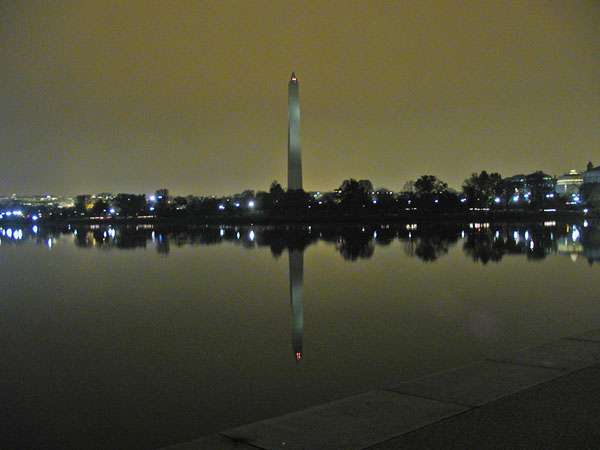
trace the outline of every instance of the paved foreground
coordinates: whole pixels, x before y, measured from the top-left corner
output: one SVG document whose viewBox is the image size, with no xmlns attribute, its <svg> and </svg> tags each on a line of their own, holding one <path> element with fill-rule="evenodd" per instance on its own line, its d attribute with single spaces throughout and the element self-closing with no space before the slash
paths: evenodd
<svg viewBox="0 0 600 450">
<path fill-rule="evenodd" d="M 385 389 L 381 389 L 229 430 L 186 443 L 168 447 L 168 450 L 257 450 L 322 450 L 467 449 L 600 449 L 600 329 L 566 338 L 407 382 Z"/>
</svg>

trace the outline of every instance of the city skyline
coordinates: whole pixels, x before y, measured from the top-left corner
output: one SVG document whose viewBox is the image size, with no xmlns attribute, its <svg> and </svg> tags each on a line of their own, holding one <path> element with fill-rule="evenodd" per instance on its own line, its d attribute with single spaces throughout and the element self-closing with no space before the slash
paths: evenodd
<svg viewBox="0 0 600 450">
<path fill-rule="evenodd" d="M 32 3 L 0 4 L 2 56 L 0 92 L 0 193 L 58 193 L 71 196 L 85 192 L 152 192 L 163 186 L 179 194 L 226 195 L 246 189 L 267 189 L 272 180 L 286 180 L 284 78 L 292 67 L 303 79 L 303 143 L 304 187 L 307 191 L 335 189 L 345 178 L 367 179 L 398 192 L 406 181 L 432 173 L 457 190 L 470 173 L 485 170 L 508 176 L 540 170 L 557 176 L 571 169 L 583 170 L 588 160 L 597 164 L 600 147 L 600 89 L 595 78 L 600 68 L 600 47 L 596 38 L 600 25 L 600 7 L 593 1 L 562 3 L 515 1 L 452 2 L 439 0 L 428 2 L 344 2 L 304 2 L 301 6 L 287 2 L 118 2 L 108 5 L 93 2 L 40 4 Z"/>
</svg>

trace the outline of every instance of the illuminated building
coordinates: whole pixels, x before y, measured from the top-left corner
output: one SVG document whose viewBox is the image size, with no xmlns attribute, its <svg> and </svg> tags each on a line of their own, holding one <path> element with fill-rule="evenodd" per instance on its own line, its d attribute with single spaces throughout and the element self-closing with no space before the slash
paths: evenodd
<svg viewBox="0 0 600 450">
<path fill-rule="evenodd" d="M 570 170 L 569 173 L 562 175 L 564 176 L 557 177 L 556 182 L 556 192 L 561 195 L 574 194 L 578 193 L 579 187 L 583 182 L 583 176 L 575 170 Z"/>
<path fill-rule="evenodd" d="M 300 136 L 300 117 L 299 94 L 299 88 L 297 79 L 294 73 L 292 73 L 288 88 L 288 189 L 302 189 L 301 145 Z"/>
<path fill-rule="evenodd" d="M 292 315 L 292 347 L 297 361 L 301 360 L 302 354 L 303 328 L 303 305 L 302 301 L 303 283 L 303 253 L 298 250 L 289 250 L 290 294 Z"/>
</svg>

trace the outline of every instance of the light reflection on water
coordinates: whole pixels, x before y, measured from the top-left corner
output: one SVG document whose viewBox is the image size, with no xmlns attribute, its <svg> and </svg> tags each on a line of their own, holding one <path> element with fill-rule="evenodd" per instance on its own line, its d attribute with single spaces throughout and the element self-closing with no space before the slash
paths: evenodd
<svg viewBox="0 0 600 450">
<path fill-rule="evenodd" d="M 525 224 L 496 224 L 472 222 L 459 225 L 409 224 L 392 226 L 388 225 L 354 226 L 313 226 L 273 227 L 236 226 L 155 227 L 151 224 L 119 226 L 93 224 L 85 226 L 68 226 L 60 228 L 20 227 L 0 227 L 0 235 L 5 238 L 4 244 L 15 244 L 19 241 L 26 240 L 50 247 L 56 242 L 71 239 L 77 248 L 100 248 L 104 250 L 154 247 L 157 252 L 168 255 L 171 246 L 197 245 L 204 246 L 232 242 L 248 249 L 269 246 L 273 255 L 278 256 L 287 248 L 305 249 L 321 240 L 334 246 L 345 260 L 354 260 L 373 257 L 376 245 L 385 246 L 396 240 L 404 244 L 407 254 L 427 261 L 433 261 L 447 253 L 449 248 L 461 240 L 466 254 L 485 264 L 490 261 L 499 261 L 504 255 L 523 254 L 529 259 L 539 259 L 553 253 L 568 254 L 573 260 L 580 256 L 587 258 L 590 263 L 598 260 L 599 248 L 599 228 L 586 220 L 579 224 L 559 224 L 555 221 Z"/>
<path fill-rule="evenodd" d="M 0 231 L 0 276 L 3 281 L 0 323 L 4 375 L 0 388 L 12 415 L 0 428 L 0 448 L 155 448 L 379 387 L 472 361 L 600 326 L 600 306 L 596 304 L 599 282 L 600 238 L 598 224 L 547 222 L 538 224 L 408 224 L 394 225 L 257 227 L 253 226 L 171 227 L 142 224 L 130 226 L 1 226 Z"/>
</svg>

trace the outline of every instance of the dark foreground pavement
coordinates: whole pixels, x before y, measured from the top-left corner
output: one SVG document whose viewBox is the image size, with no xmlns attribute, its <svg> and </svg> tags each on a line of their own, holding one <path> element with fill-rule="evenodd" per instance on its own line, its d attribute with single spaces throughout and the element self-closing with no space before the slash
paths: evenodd
<svg viewBox="0 0 600 450">
<path fill-rule="evenodd" d="M 566 338 L 418 379 L 385 389 L 379 389 L 345 399 L 226 431 L 190 442 L 169 447 L 169 450 L 237 449 L 242 450 L 270 449 L 285 450 L 326 450 L 465 449 L 600 449 L 600 329 Z"/>
</svg>

